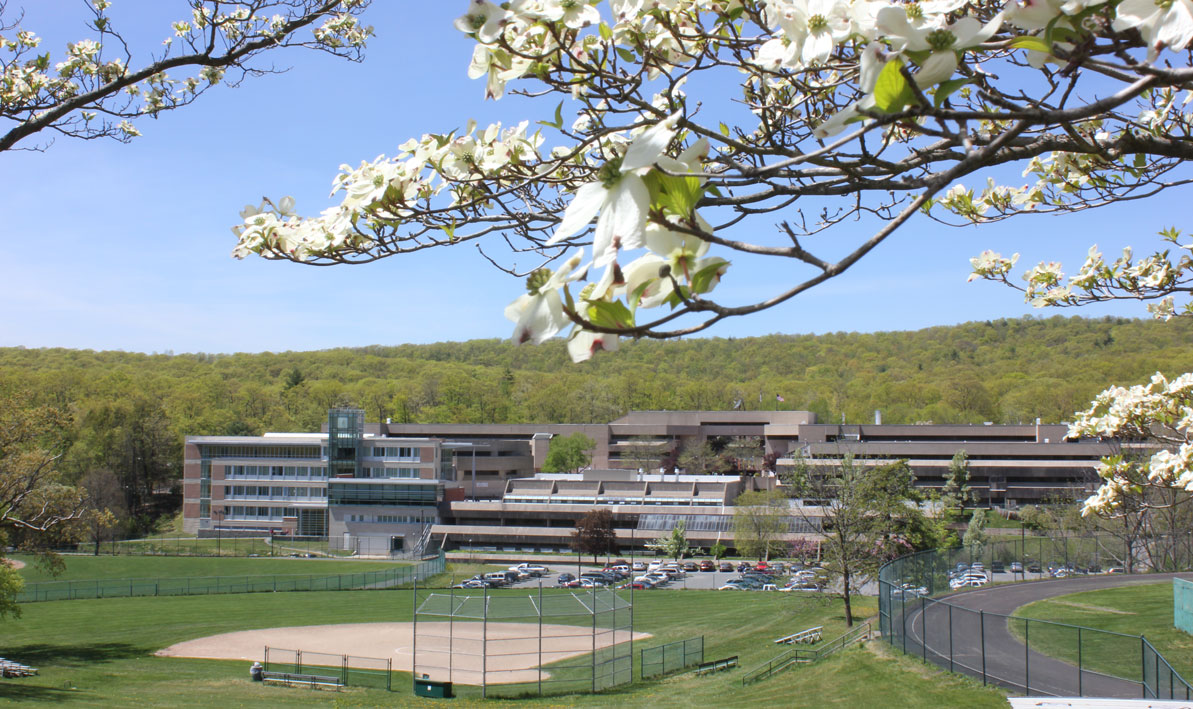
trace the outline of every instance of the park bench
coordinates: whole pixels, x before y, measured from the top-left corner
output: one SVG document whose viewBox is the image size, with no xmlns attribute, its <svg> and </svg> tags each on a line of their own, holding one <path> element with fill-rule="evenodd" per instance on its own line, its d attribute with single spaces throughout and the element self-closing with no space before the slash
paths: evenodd
<svg viewBox="0 0 1193 709">
<path fill-rule="evenodd" d="M 774 643 L 779 644 L 812 644 L 821 640 L 822 625 L 817 627 L 812 628 L 775 640 Z"/>
<path fill-rule="evenodd" d="M 339 688 L 344 686 L 340 678 L 341 677 L 300 673 L 270 672 L 262 672 L 262 678 L 264 682 L 277 682 L 288 686 L 299 685 L 313 688 L 320 687 L 330 687 Z"/>
<path fill-rule="evenodd" d="M 698 675 L 725 670 L 738 666 L 738 655 L 700 664 L 696 670 L 696 674 Z"/>
</svg>

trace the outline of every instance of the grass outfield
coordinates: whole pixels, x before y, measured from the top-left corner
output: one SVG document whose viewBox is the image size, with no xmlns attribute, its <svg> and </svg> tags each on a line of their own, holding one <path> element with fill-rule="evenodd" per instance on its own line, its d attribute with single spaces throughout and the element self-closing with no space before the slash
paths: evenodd
<svg viewBox="0 0 1193 709">
<path fill-rule="evenodd" d="M 351 687 L 337 693 L 263 686 L 248 681 L 248 663 L 153 657 L 153 652 L 176 642 L 219 633 L 256 628 L 375 621 L 409 621 L 413 613 L 411 591 L 361 591 L 87 600 L 26 604 L 23 619 L 0 621 L 4 655 L 41 669 L 41 676 L 0 682 L 0 703 L 111 706 L 191 707 L 196 706 L 442 706 L 442 702 L 415 699 L 409 689 L 410 674 L 395 674 L 396 692 Z M 727 594 L 717 591 L 663 591 L 635 594 L 635 629 L 655 635 L 642 647 L 704 634 L 707 659 L 739 654 L 742 668 L 704 677 L 680 674 L 655 682 L 642 682 L 604 694 L 538 698 L 518 702 L 532 706 L 608 706 L 612 703 L 635 706 L 690 707 L 701 696 L 721 706 L 858 706 L 880 702 L 884 709 L 905 706 L 1004 706 L 1002 695 L 962 677 L 945 674 L 909 658 L 863 649 L 847 651 L 816 666 L 794 668 L 744 688 L 739 681 L 745 670 L 779 653 L 772 639 L 803 628 L 824 624 L 826 639 L 845 628 L 839 601 L 775 594 Z M 872 614 L 873 599 L 858 599 L 854 609 Z M 452 706 L 471 706 L 481 702 L 464 697 Z"/>
<path fill-rule="evenodd" d="M 1071 594 L 1031 603 L 1018 609 L 1014 615 L 1095 628 L 1132 635 L 1143 634 L 1186 680 L 1193 680 L 1193 637 L 1173 627 L 1173 596 L 1171 580 L 1153 584 L 1115 588 Z M 1140 643 L 1136 640 L 1084 633 L 1082 640 L 1082 666 L 1122 676 L 1127 662 L 1136 677 L 1139 672 Z M 1032 623 L 1029 640 L 1033 649 L 1075 663 L 1077 658 L 1074 630 Z M 1012 631 L 1022 640 L 1022 622 L 1010 621 Z"/>
</svg>

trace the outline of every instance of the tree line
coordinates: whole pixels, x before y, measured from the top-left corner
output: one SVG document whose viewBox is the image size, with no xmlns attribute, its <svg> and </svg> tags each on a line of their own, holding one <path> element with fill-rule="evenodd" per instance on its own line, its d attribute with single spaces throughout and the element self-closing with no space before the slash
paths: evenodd
<svg viewBox="0 0 1193 709">
<path fill-rule="evenodd" d="M 90 480 L 130 533 L 144 532 L 173 504 L 167 493 L 180 482 L 184 435 L 249 435 L 272 431 L 318 431 L 330 407 L 348 405 L 365 409 L 368 420 L 420 423 L 607 422 L 634 410 L 796 409 L 814 411 L 822 421 L 869 421 L 878 409 L 887 423 L 1064 421 L 1109 383 L 1143 381 L 1155 371 L 1177 372 L 1189 362 L 1193 323 L 1178 320 L 1167 324 L 1129 319 L 1036 318 L 1026 317 L 912 331 L 629 342 L 616 354 L 573 365 L 562 342 L 520 347 L 498 340 L 254 354 L 146 354 L 114 351 L 0 348 L 0 394 L 15 407 L 50 406 L 66 419 L 52 448 L 66 481 Z"/>
</svg>

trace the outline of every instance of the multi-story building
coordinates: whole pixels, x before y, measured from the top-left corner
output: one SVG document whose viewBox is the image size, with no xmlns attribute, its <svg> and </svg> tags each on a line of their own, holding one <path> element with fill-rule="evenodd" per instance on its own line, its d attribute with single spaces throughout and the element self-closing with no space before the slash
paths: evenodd
<svg viewBox="0 0 1193 709">
<path fill-rule="evenodd" d="M 218 529 L 222 533 L 250 532 L 328 538 L 334 548 L 400 551 L 419 543 L 438 519 L 438 510 L 451 469 L 444 459 L 441 441 L 431 438 L 403 438 L 397 441 L 365 433 L 362 410 L 336 409 L 330 411 L 326 433 L 298 434 L 268 434 L 257 437 L 233 436 L 195 436 L 186 438 L 184 478 L 184 529 L 202 534 Z"/>
<path fill-rule="evenodd" d="M 959 451 L 967 452 L 971 487 L 983 505 L 1003 506 L 1082 497 L 1098 484 L 1094 469 L 1099 458 L 1115 451 L 1114 441 L 1067 440 L 1064 425 L 947 425 L 817 424 L 813 413 L 792 411 L 633 412 L 607 424 L 364 424 L 362 411 L 336 409 L 322 433 L 268 434 L 258 437 L 187 437 L 184 494 L 185 529 L 203 534 L 216 530 L 280 533 L 327 538 L 333 547 L 348 549 L 421 549 L 432 536 L 450 547 L 470 542 L 560 549 L 581 514 L 599 505 L 612 507 L 621 537 L 646 540 L 659 536 L 657 526 L 683 518 L 698 543 L 724 541 L 736 495 L 745 488 L 781 486 L 784 472 L 802 464 L 829 465 L 847 455 L 868 466 L 906 458 L 922 488 L 940 489 L 952 457 Z M 662 460 L 679 449 L 707 443 L 757 452 L 739 464 L 738 475 L 724 477 L 658 470 L 642 465 L 644 459 Z M 552 438 L 579 432 L 594 440 L 591 470 L 579 477 L 539 476 Z M 801 522 L 788 531 L 795 536 L 816 532 Z"/>
</svg>

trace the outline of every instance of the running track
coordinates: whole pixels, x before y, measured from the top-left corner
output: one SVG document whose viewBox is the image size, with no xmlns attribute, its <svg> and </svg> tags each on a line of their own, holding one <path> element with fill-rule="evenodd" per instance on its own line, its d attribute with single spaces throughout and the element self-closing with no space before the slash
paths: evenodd
<svg viewBox="0 0 1193 709">
<path fill-rule="evenodd" d="M 907 599 L 905 621 L 899 614 L 900 602 L 892 599 L 892 627 L 901 631 L 897 624 L 906 623 L 906 652 L 923 657 L 940 665 L 978 678 L 983 677 L 982 636 L 985 640 L 984 670 L 988 681 L 1029 695 L 1090 696 L 1121 698 L 1139 698 L 1143 696 L 1142 683 L 1108 676 L 1086 669 L 1079 671 L 1077 666 L 1028 649 L 1009 631 L 1007 619 L 997 616 L 980 617 L 978 611 L 1011 616 L 1019 606 L 1055 596 L 1114 587 L 1157 583 L 1167 581 L 1174 577 L 1193 578 L 1191 573 L 1097 576 L 1002 585 L 953 594 L 939 600 L 948 603 Z M 1123 675 L 1139 677 L 1140 668 L 1123 666 Z M 1139 654 L 1135 651 L 1124 663 L 1139 663 Z M 924 641 L 925 615 L 928 623 L 928 639 Z M 896 644 L 902 644 L 904 639 L 896 637 Z"/>
</svg>

